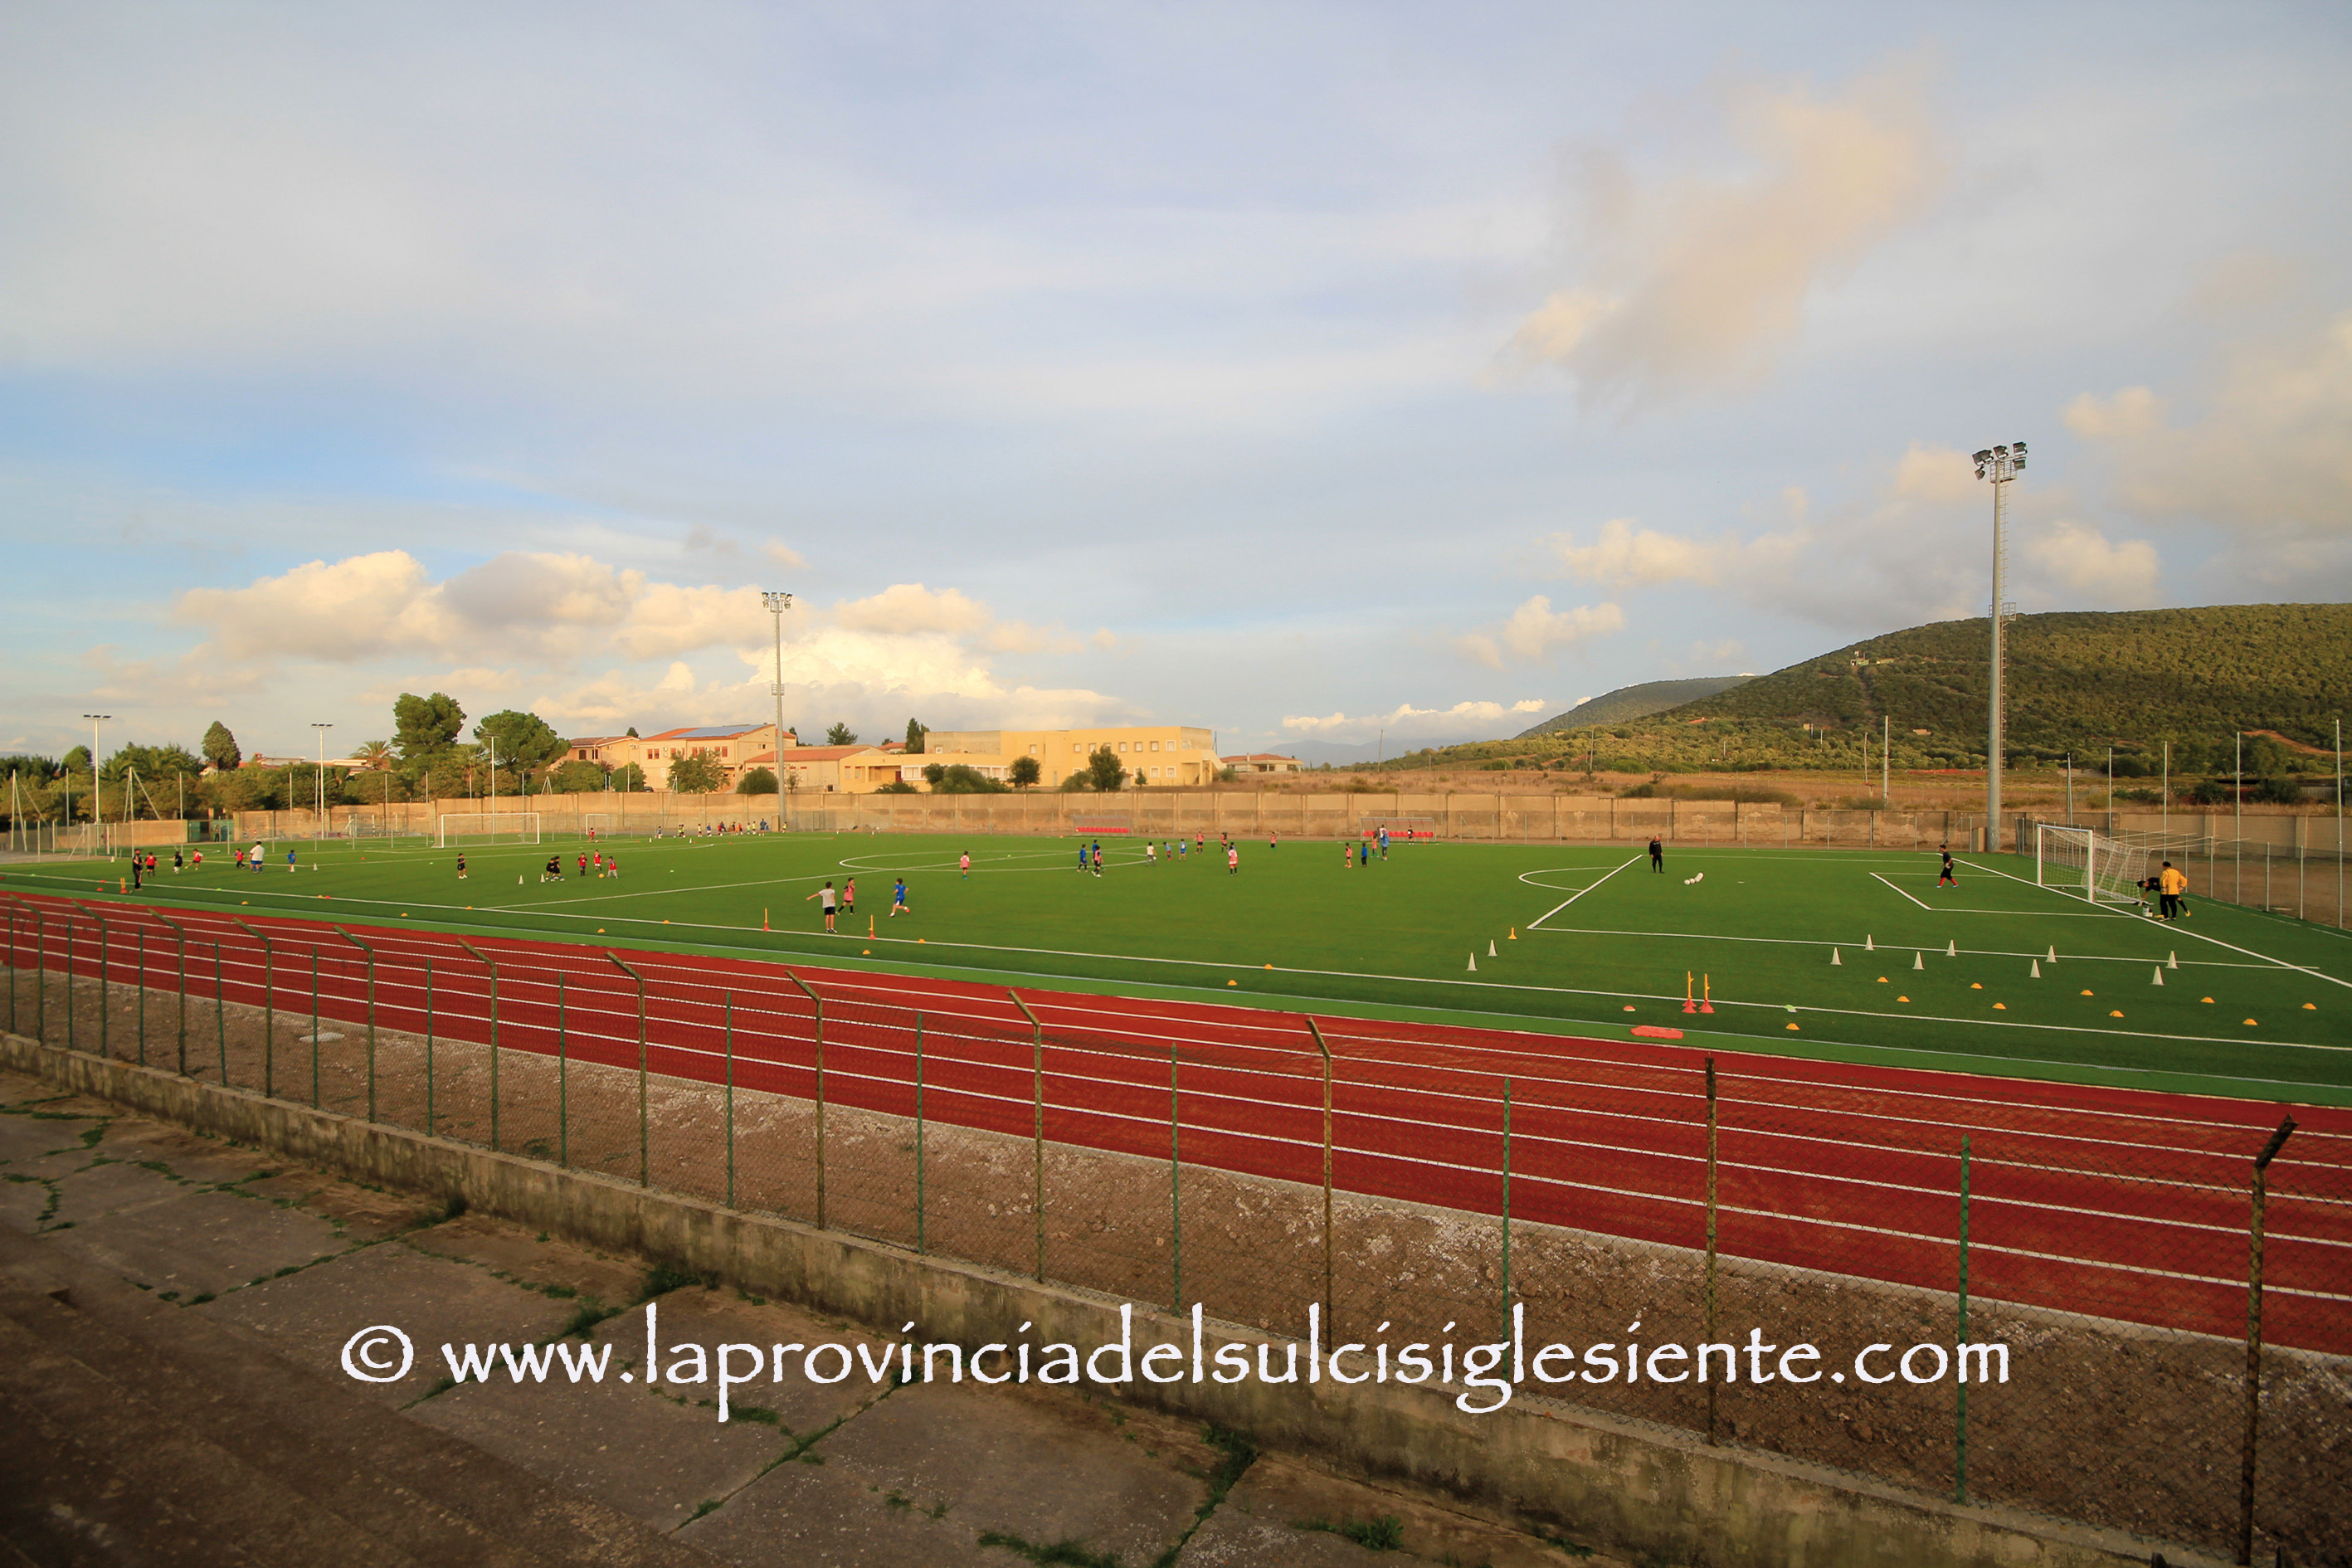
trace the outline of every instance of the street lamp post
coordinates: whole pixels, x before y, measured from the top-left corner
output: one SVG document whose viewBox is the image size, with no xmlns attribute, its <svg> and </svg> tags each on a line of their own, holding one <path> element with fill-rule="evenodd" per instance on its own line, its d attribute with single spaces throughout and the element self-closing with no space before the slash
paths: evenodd
<svg viewBox="0 0 2352 1568">
<path fill-rule="evenodd" d="M 91 802 L 93 816 L 93 834 L 95 837 L 102 837 L 103 814 L 102 794 L 100 789 L 99 772 L 100 764 L 100 736 L 102 722 L 111 719 L 110 715 L 85 713 L 83 718 L 93 722 L 93 743 L 91 752 L 92 781 Z"/>
<path fill-rule="evenodd" d="M 2015 610 L 2005 599 L 2006 487 L 2027 464 L 2026 444 L 2022 441 L 1980 450 L 1973 456 L 1977 478 L 1993 482 L 1994 521 L 1991 582 L 1989 703 L 1986 853 L 1999 852 L 2000 837 L 2003 719 L 2003 625 Z"/>
<path fill-rule="evenodd" d="M 774 744 L 775 775 L 778 781 L 778 809 L 780 820 L 782 814 L 782 782 L 786 772 L 782 752 L 782 700 L 784 686 L 782 678 L 781 631 L 782 616 L 792 605 L 793 595 L 787 592 L 763 591 L 761 595 L 766 608 L 772 615 L 774 626 L 775 668 L 771 690 L 774 704 Z"/>
<path fill-rule="evenodd" d="M 323 777 L 326 731 L 333 727 L 331 722 L 312 721 L 311 727 L 317 731 L 319 747 L 317 771 L 314 776 L 314 812 L 318 821 L 318 831 L 322 839 L 325 832 L 325 814 Z"/>
</svg>

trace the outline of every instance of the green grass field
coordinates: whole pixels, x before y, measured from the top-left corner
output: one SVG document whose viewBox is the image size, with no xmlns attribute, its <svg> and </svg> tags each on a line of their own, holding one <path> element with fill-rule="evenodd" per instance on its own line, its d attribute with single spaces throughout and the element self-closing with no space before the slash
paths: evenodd
<svg viewBox="0 0 2352 1568">
<path fill-rule="evenodd" d="M 457 880 L 455 850 L 418 846 L 299 845 L 299 870 L 236 874 L 220 854 L 144 895 L 158 903 L 751 955 L 940 976 L 1617 1037 L 1635 1024 L 1684 1028 L 1690 1042 L 1819 1057 L 2329 1103 L 2352 1103 L 2352 940 L 2322 927 L 2191 898 L 2191 919 L 2165 925 L 2032 885 L 2030 859 L 1966 857 L 1958 888 L 1938 889 L 1931 854 L 1675 847 L 1664 876 L 1651 874 L 1638 848 L 1454 843 L 1400 845 L 1368 868 L 1345 867 L 1333 841 L 1244 842 L 1239 875 L 1228 875 L 1219 847 L 1150 865 L 1139 842 L 1110 841 L 1107 873 L 1080 876 L 1075 839 L 804 835 L 616 843 L 621 879 L 578 877 L 577 845 L 469 847 L 469 878 Z M 88 895 L 120 868 L 53 863 L 7 868 L 5 886 Z M 858 908 L 827 938 L 810 892 L 856 877 Z M 1684 1014 L 1685 974 L 1706 977 L 1716 1012 Z M 911 887 L 910 915 L 889 918 L 891 881 L 903 873 Z M 563 856 L 563 881 L 539 879 L 549 853 Z"/>
</svg>

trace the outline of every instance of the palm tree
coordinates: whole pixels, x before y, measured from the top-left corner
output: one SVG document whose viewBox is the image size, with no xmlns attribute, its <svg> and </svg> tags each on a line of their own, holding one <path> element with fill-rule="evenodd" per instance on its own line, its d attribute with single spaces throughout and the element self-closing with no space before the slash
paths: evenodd
<svg viewBox="0 0 2352 1568">
<path fill-rule="evenodd" d="M 376 739 L 360 745 L 353 753 L 363 768 L 383 773 L 383 803 L 388 810 L 391 773 L 395 758 L 394 751 L 389 742 Z"/>
</svg>

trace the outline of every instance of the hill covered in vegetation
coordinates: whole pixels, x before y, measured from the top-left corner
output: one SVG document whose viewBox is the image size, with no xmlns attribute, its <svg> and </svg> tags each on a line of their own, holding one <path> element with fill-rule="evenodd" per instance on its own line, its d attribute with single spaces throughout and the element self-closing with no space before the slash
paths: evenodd
<svg viewBox="0 0 2352 1568">
<path fill-rule="evenodd" d="M 1756 678 L 1746 675 L 1645 682 L 1619 689 L 1587 700 L 1522 732 L 1517 739 L 1524 740 L 1586 726 L 1628 722 L 1715 695 Z"/>
<path fill-rule="evenodd" d="M 2023 766 L 2073 753 L 2079 766 L 2115 747 L 2118 777 L 2156 773 L 2168 742 L 2176 775 L 2231 770 L 2236 732 L 2246 731 L 2248 773 L 2333 772 L 2334 721 L 2352 716 L 2352 604 L 2229 605 L 2128 612 L 2071 612 L 2020 616 L 2010 624 L 2005 650 L 2006 756 Z M 1391 767 L 1547 766 L 1622 772 L 1748 771 L 1852 764 L 1889 729 L 1896 768 L 1982 767 L 1988 694 L 1987 622 L 1973 619 L 1930 624 L 1866 639 L 1643 718 L 1575 725 L 1517 739 L 1411 753 Z"/>
</svg>

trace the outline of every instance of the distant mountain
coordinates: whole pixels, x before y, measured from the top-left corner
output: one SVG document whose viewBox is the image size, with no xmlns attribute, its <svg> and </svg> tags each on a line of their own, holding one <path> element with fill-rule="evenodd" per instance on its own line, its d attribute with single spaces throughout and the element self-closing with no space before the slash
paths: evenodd
<svg viewBox="0 0 2352 1568">
<path fill-rule="evenodd" d="M 1622 723 L 1712 697 L 1757 678 L 1752 674 L 1646 682 L 1622 688 L 1587 700 L 1514 737 L 1522 740 L 1589 725 Z"/>
</svg>

